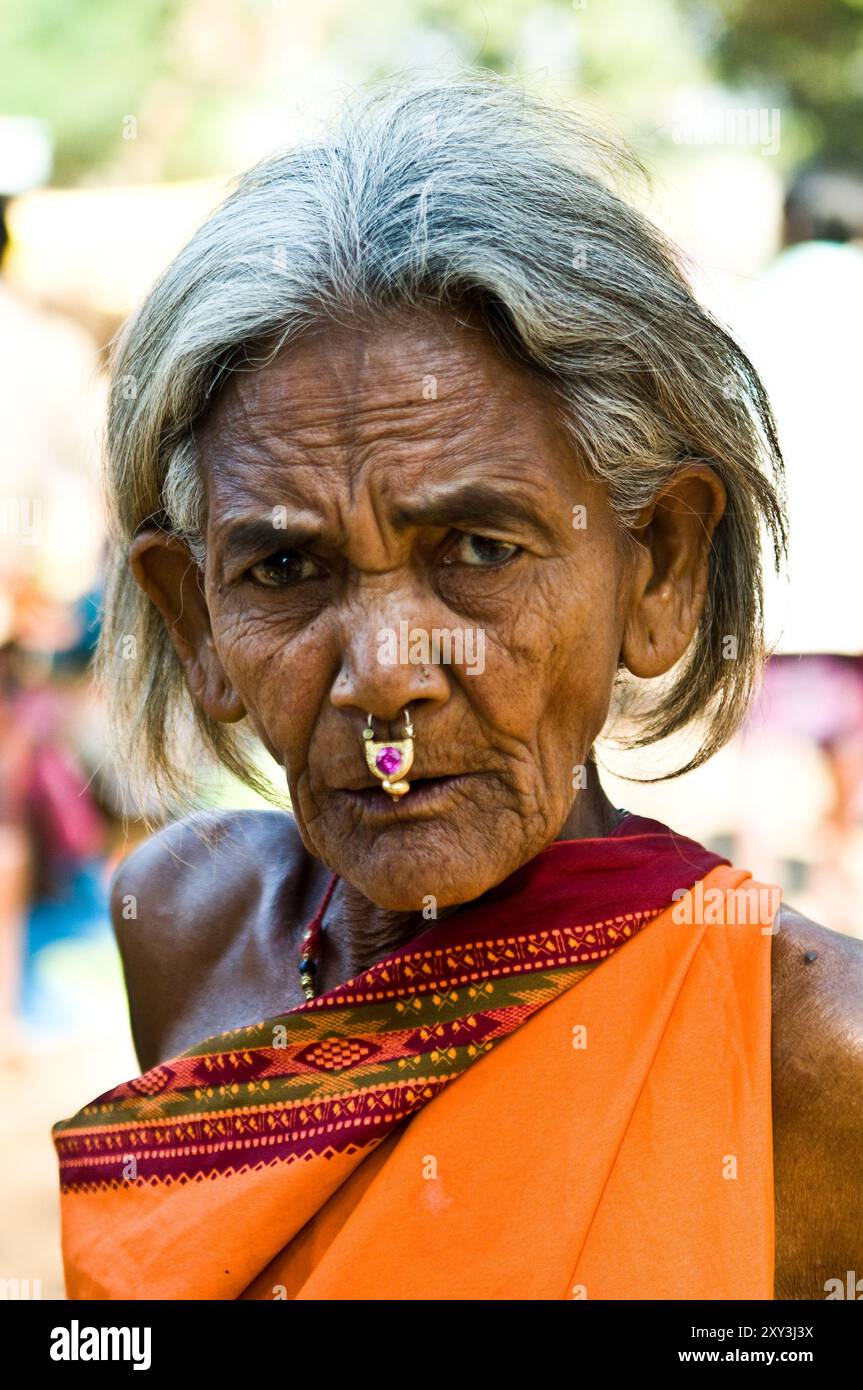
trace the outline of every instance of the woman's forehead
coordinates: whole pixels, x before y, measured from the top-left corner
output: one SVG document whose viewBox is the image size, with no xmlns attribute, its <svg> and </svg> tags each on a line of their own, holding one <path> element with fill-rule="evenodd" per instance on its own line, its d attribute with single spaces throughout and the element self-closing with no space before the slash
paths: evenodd
<svg viewBox="0 0 863 1390">
<path fill-rule="evenodd" d="M 319 413 L 323 419 L 356 406 L 371 410 L 420 404 L 429 418 L 439 414 L 470 392 L 494 405 L 504 405 L 514 392 L 529 399 L 548 400 L 548 387 L 538 377 L 504 357 L 481 322 L 469 322 L 444 312 L 417 312 L 378 318 L 369 324 L 320 326 L 282 348 L 265 366 L 233 374 L 210 415 L 219 432 L 227 428 L 239 432 L 284 415 L 288 424 Z"/>
<path fill-rule="evenodd" d="M 307 469 L 348 475 L 372 462 L 414 473 L 447 471 L 450 466 L 536 459 L 537 453 L 570 451 L 548 384 L 505 359 L 485 331 L 450 317 L 423 314 L 361 328 L 338 326 L 319 330 L 282 349 L 265 367 L 233 376 L 199 436 L 199 450 L 212 496 L 274 473 L 282 479 L 287 469 L 301 475 Z"/>
</svg>

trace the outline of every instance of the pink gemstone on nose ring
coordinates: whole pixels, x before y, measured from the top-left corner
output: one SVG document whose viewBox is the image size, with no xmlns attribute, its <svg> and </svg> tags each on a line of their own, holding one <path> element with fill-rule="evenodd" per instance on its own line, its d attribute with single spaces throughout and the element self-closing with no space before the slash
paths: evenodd
<svg viewBox="0 0 863 1390">
<path fill-rule="evenodd" d="M 399 771 L 402 761 L 401 756 L 395 748 L 388 746 L 377 753 L 375 760 L 376 767 L 388 777 L 390 777 Z"/>
</svg>

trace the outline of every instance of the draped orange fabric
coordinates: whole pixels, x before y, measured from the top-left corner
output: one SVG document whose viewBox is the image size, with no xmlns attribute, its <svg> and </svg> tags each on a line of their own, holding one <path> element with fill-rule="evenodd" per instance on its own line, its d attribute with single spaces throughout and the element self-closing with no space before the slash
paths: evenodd
<svg viewBox="0 0 863 1390">
<path fill-rule="evenodd" d="M 668 909 L 624 948 L 544 1009 L 376 1151 L 242 1296 L 249 1298 L 352 1299 L 773 1299 L 774 1231 L 770 1045 L 770 936 L 758 925 L 676 926 Z M 762 889 L 745 872 L 719 867 L 705 881 L 705 890 Z"/>
<path fill-rule="evenodd" d="M 218 1069 L 227 1053 L 211 1043 L 136 1081 L 134 1120 L 127 1119 L 131 1082 L 55 1128 L 64 1182 L 62 1207 L 68 1291 L 71 1298 L 422 1299 L 772 1299 L 774 1232 L 770 1046 L 772 921 L 778 892 L 711 857 L 708 872 L 690 866 L 689 885 L 639 921 L 626 912 L 577 933 L 579 955 L 556 935 L 553 957 L 529 958 L 544 932 L 497 938 L 509 964 L 493 966 L 471 946 L 467 959 L 455 945 L 457 917 L 427 934 L 436 949 L 443 939 L 454 1001 L 469 979 L 480 1003 L 486 978 L 507 976 L 500 1009 L 460 1011 L 455 1041 L 442 1033 L 414 1082 L 417 1040 L 396 1048 L 389 1032 L 388 1072 L 398 1076 L 399 1115 L 380 1113 L 378 1092 L 368 1084 L 351 1091 L 348 1110 L 333 1110 L 327 1096 L 346 1094 L 342 1072 L 368 1083 L 372 1061 L 341 1056 L 337 1073 L 291 1116 L 290 1153 L 273 1128 L 286 1102 L 242 1108 L 243 1129 L 224 1128 L 225 1113 L 198 1127 L 206 1092 L 181 1067 Z M 344 1011 L 360 995 L 355 981 L 330 1002 L 343 1012 L 306 1005 L 284 1017 L 318 1031 L 282 1070 L 293 1086 L 309 1081 L 297 1060 L 361 1044 Z M 569 851 L 553 846 L 488 912 L 518 905 L 522 887 L 543 903 L 543 883 L 558 882 Z M 368 976 L 399 1009 L 419 1008 L 423 989 L 387 962 Z M 261 1097 L 262 1048 L 259 1024 L 254 1039 L 248 1096 Z M 413 949 L 394 961 L 423 975 L 439 957 Z M 629 849 L 655 864 L 656 849 L 648 834 L 630 837 Z M 143 1167 L 125 1185 L 110 1174 L 136 1152 Z M 442 1017 L 449 1001 L 435 982 L 424 998 Z M 461 1045 L 469 1062 L 437 1085 Z M 159 1072 L 169 1072 L 183 1110 L 171 1119 L 169 1082 Z M 520 943 L 529 965 L 522 973 L 509 943 Z M 314 1152 L 311 1137 L 326 1130 L 328 1147 Z M 261 1161 L 238 1162 L 233 1151 L 249 1151 Z M 768 897 L 769 915 L 751 907 Z"/>
</svg>

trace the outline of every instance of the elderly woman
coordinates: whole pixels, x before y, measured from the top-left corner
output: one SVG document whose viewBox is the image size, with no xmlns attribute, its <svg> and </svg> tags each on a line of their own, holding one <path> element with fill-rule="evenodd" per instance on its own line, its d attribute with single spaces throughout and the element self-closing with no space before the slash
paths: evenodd
<svg viewBox="0 0 863 1390">
<path fill-rule="evenodd" d="M 196 814 L 162 828 L 119 868 L 112 899 L 142 1074 L 57 1125 L 67 1282 L 71 1298 L 342 1299 L 821 1298 L 863 1262 L 859 1189 L 861 947 L 778 906 L 778 893 L 690 840 L 608 802 L 591 751 L 613 708 L 642 744 L 695 727 L 694 767 L 728 739 L 744 714 L 760 657 L 760 528 L 782 549 L 781 466 L 769 405 L 747 357 L 695 301 L 669 245 L 610 185 L 622 154 L 580 124 L 504 82 L 473 77 L 373 90 L 327 141 L 254 167 L 169 267 L 125 333 L 116 356 L 107 443 L 114 546 L 101 659 L 124 739 L 174 806 L 190 791 L 205 751 L 258 787 L 262 746 L 284 771 L 291 808 Z"/>
</svg>

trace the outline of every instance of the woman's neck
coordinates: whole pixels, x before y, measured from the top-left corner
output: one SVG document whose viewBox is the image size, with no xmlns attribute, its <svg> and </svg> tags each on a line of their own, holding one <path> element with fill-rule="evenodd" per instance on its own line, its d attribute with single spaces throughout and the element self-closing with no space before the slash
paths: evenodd
<svg viewBox="0 0 863 1390">
<path fill-rule="evenodd" d="M 563 826 L 555 837 L 555 841 L 605 837 L 613 831 L 620 817 L 602 787 L 595 764 L 591 761 L 587 766 L 587 784 L 577 797 Z"/>
</svg>

